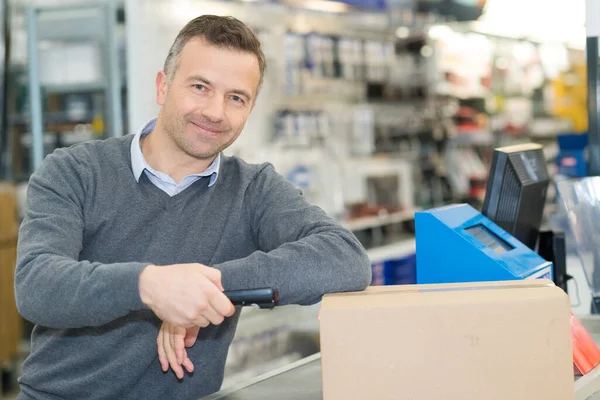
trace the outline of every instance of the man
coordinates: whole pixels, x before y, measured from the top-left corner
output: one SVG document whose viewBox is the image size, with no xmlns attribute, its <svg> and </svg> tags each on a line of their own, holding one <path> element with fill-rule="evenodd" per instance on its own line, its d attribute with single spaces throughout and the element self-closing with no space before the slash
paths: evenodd
<svg viewBox="0 0 600 400">
<path fill-rule="evenodd" d="M 31 353 L 22 368 L 20 399 L 165 399 L 195 399 L 218 390 L 222 383 L 225 360 L 240 314 L 222 291 L 266 287 L 279 289 L 280 304 L 314 304 L 327 292 L 362 290 L 370 283 L 370 263 L 357 238 L 330 219 L 319 208 L 309 205 L 297 190 L 268 165 L 251 165 L 220 153 L 238 138 L 254 105 L 263 77 L 266 63 L 258 40 L 244 24 L 233 18 L 203 16 L 190 21 L 178 35 L 156 80 L 159 115 L 134 135 L 86 143 L 55 151 L 30 178 L 27 212 L 20 231 L 15 282 L 18 308 L 23 316 L 36 324 L 32 336 Z"/>
</svg>

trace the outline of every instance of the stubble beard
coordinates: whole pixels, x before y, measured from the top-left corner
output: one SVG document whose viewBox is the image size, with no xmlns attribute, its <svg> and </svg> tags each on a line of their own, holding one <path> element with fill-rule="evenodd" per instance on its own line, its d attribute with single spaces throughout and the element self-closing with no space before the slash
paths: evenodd
<svg viewBox="0 0 600 400">
<path fill-rule="evenodd" d="M 218 145 L 214 148 L 208 151 L 201 152 L 195 149 L 195 147 L 191 141 L 186 137 L 185 132 L 188 122 L 183 118 L 175 120 L 177 121 L 172 123 L 165 121 L 164 124 L 164 128 L 170 138 L 177 147 L 178 148 L 187 155 L 196 159 L 203 160 L 210 159 L 214 157 L 228 146 L 220 146 Z"/>
</svg>

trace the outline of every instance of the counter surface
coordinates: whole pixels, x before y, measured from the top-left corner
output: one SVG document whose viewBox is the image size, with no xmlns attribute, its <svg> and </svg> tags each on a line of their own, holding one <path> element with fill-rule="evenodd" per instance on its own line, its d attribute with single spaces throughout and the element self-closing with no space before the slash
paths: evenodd
<svg viewBox="0 0 600 400">
<path fill-rule="evenodd" d="M 322 382 L 320 353 L 311 356 L 238 385 L 227 388 L 200 400 L 277 400 L 283 399 L 296 400 L 322 400 Z M 600 400 L 600 365 L 585 376 L 575 380 L 575 400 Z"/>
<path fill-rule="evenodd" d="M 202 400 L 278 400 L 284 399 L 289 400 L 322 400 L 322 384 L 320 352 L 284 367 L 280 368 L 251 380 L 222 390 L 214 394 L 202 398 Z"/>
</svg>

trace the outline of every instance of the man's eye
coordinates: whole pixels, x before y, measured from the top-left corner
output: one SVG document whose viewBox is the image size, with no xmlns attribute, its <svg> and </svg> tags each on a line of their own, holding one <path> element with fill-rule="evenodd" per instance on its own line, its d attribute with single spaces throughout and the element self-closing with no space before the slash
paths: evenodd
<svg viewBox="0 0 600 400">
<path fill-rule="evenodd" d="M 205 91 L 206 89 L 206 87 L 204 85 L 200 84 L 195 84 L 194 86 L 197 90 L 201 91 Z"/>
<path fill-rule="evenodd" d="M 244 102 L 244 101 L 241 97 L 237 96 L 236 97 L 235 95 L 231 97 L 234 102 L 237 102 L 243 104 Z"/>
</svg>

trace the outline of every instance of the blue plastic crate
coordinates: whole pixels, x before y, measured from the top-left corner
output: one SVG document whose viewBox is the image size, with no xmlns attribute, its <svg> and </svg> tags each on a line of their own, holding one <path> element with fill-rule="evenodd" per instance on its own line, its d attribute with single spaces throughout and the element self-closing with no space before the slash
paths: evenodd
<svg viewBox="0 0 600 400">
<path fill-rule="evenodd" d="M 564 134 L 558 136 L 559 152 L 556 159 L 559 174 L 569 177 L 583 177 L 588 175 L 588 143 L 589 139 L 587 134 Z"/>
</svg>

